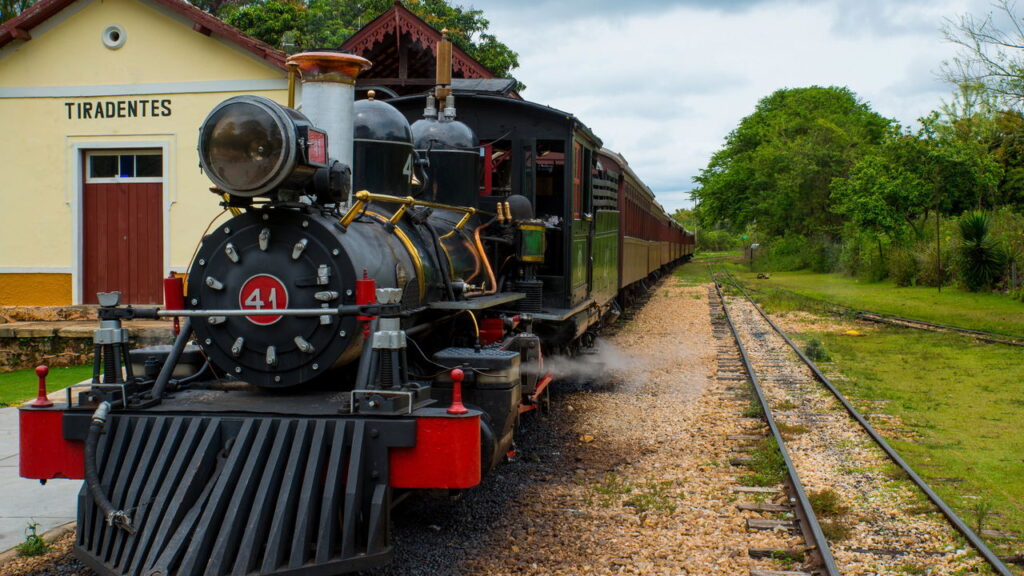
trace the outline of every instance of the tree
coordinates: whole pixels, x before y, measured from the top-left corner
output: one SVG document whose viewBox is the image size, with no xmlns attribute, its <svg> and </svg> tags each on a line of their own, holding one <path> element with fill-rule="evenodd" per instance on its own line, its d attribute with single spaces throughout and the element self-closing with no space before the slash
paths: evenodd
<svg viewBox="0 0 1024 576">
<path fill-rule="evenodd" d="M 928 149 L 924 143 L 913 135 L 897 133 L 877 150 L 858 160 L 847 178 L 836 178 L 831 185 L 831 194 L 835 212 L 844 216 L 859 229 L 866 229 L 885 235 L 892 241 L 902 236 L 908 227 L 920 232 L 916 227 L 917 218 L 928 212 L 933 189 L 928 176 L 922 169 L 927 164 Z M 883 257 L 879 243 L 879 257 Z"/>
<path fill-rule="evenodd" d="M 308 12 L 306 6 L 294 0 L 267 0 L 254 4 L 240 6 L 236 4 L 225 4 L 222 16 L 225 21 L 248 35 L 290 52 L 298 51 L 289 49 L 301 44 L 301 35 L 308 22 Z"/>
<path fill-rule="evenodd" d="M 1003 274 L 1007 258 L 1005 248 L 990 233 L 991 227 L 988 215 L 983 212 L 971 212 L 963 216 L 959 221 L 960 237 L 958 248 L 958 255 L 960 262 L 960 276 L 968 290 L 975 292 L 989 289 Z"/>
<path fill-rule="evenodd" d="M 761 100 L 752 114 L 744 118 L 695 181 L 700 185 L 691 194 L 700 204 L 698 211 L 705 227 L 726 222 L 735 232 L 755 223 L 758 229 L 771 238 L 793 233 L 806 236 L 837 234 L 842 220 L 831 208 L 830 185 L 834 179 L 846 176 L 855 162 L 881 142 L 892 122 L 874 112 L 846 87 L 814 87 L 780 90 Z"/>
<path fill-rule="evenodd" d="M 18 15 L 30 6 L 35 3 L 36 0 L 0 0 L 0 22 L 4 22 Z"/>
<path fill-rule="evenodd" d="M 221 0 L 195 0 L 195 5 L 216 15 L 247 34 L 291 53 L 314 48 L 337 48 L 363 26 L 392 7 L 394 0 L 247 0 L 236 2 Z M 452 5 L 446 0 L 406 0 L 403 5 L 437 30 L 447 29 L 449 37 L 455 45 L 461 48 L 499 77 L 509 77 L 511 71 L 518 67 L 518 54 L 487 31 L 490 24 L 481 10 Z"/>
<path fill-rule="evenodd" d="M 999 111 L 995 119 L 995 134 L 990 146 L 991 155 L 1001 168 L 1002 177 L 997 187 L 997 196 L 993 201 L 993 206 L 1009 205 L 1019 210 L 1024 208 L 1024 115 L 1013 111 Z"/>
<path fill-rule="evenodd" d="M 675 222 L 687 229 L 691 231 L 695 229 L 696 220 L 696 216 L 693 209 L 679 208 L 671 215 Z"/>
<path fill-rule="evenodd" d="M 1019 108 L 1024 102 L 1024 23 L 1016 13 L 1014 0 L 995 0 L 993 5 L 996 10 L 995 15 L 991 12 L 981 19 L 969 14 L 962 15 L 956 20 L 946 20 L 942 30 L 946 39 L 959 47 L 959 53 L 953 60 L 944 64 L 943 73 L 947 80 L 955 84 L 974 84 L 983 86 L 1012 106 Z M 997 21 L 1005 22 L 1006 29 L 1001 28 Z"/>
</svg>

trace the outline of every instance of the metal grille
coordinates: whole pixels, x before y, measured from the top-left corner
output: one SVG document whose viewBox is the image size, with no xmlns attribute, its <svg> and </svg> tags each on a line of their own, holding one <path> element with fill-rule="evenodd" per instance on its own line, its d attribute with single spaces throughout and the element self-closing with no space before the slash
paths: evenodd
<svg viewBox="0 0 1024 576">
<path fill-rule="evenodd" d="M 388 445 L 411 445 L 407 432 L 414 434 L 415 422 L 259 417 L 139 416 L 120 415 L 111 419 L 100 443 L 99 466 L 103 487 L 114 506 L 130 512 L 137 530 L 134 535 L 106 525 L 84 486 L 79 496 L 77 555 L 99 573 L 139 576 L 272 574 L 281 572 L 329 574 L 367 568 L 389 561 L 391 553 L 387 527 L 390 493 L 387 484 Z"/>
<path fill-rule="evenodd" d="M 523 312 L 540 312 L 542 309 L 543 285 L 543 281 L 539 280 L 523 280 L 515 283 L 515 291 L 525 293 L 526 297 L 518 302 L 518 309 Z"/>
</svg>

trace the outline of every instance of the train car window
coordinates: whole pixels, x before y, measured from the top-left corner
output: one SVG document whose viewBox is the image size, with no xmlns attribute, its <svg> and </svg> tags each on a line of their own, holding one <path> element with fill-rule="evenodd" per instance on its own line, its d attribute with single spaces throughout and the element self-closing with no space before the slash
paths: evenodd
<svg viewBox="0 0 1024 576">
<path fill-rule="evenodd" d="M 534 190 L 534 151 L 532 143 L 522 146 L 522 157 L 523 161 L 522 176 L 522 182 L 520 188 L 520 193 L 532 201 L 535 199 Z"/>
<path fill-rule="evenodd" d="M 584 149 L 583 156 L 583 164 L 579 170 L 583 181 L 582 192 L 581 212 L 593 215 L 593 172 L 596 165 L 596 157 L 591 149 Z"/>
<path fill-rule="evenodd" d="M 483 195 L 509 196 L 512 192 L 512 149 L 510 140 L 497 140 L 484 147 L 485 151 L 490 151 L 490 158 L 484 158 L 485 163 L 489 163 L 489 167 L 481 172 L 483 178 L 482 191 Z"/>
<path fill-rule="evenodd" d="M 563 206 L 564 196 L 565 160 L 565 142 L 561 140 L 536 140 L 536 154 L 534 162 L 535 172 L 536 214 L 541 218 L 551 221 L 552 216 L 559 222 L 551 222 L 557 225 L 565 215 Z"/>
<path fill-rule="evenodd" d="M 582 210 L 583 171 L 584 161 L 582 144 L 578 142 L 573 142 L 573 179 L 572 183 L 573 219 L 580 219 Z"/>
</svg>

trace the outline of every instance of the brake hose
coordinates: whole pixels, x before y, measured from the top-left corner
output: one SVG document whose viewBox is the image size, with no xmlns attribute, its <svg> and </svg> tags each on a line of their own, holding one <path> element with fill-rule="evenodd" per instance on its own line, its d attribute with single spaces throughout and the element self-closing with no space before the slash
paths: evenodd
<svg viewBox="0 0 1024 576">
<path fill-rule="evenodd" d="M 102 489 L 97 468 L 97 447 L 99 438 L 111 409 L 111 404 L 103 400 L 93 414 L 85 445 L 85 482 L 93 499 L 103 515 L 106 523 L 110 526 L 120 528 L 132 534 L 136 531 L 131 518 L 125 510 L 116 510 Z"/>
</svg>

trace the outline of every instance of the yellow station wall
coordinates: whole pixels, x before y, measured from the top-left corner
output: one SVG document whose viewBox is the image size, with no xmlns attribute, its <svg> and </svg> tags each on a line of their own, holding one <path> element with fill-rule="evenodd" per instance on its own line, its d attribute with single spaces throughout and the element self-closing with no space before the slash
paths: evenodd
<svg viewBox="0 0 1024 576">
<path fill-rule="evenodd" d="M 82 150 L 91 146 L 135 148 L 155 146 L 164 148 L 165 270 L 183 271 L 208 221 L 221 211 L 217 198 L 208 192 L 210 183 L 198 167 L 196 148 L 198 128 L 216 103 L 240 93 L 261 94 L 282 103 L 286 100 L 285 72 L 224 40 L 195 33 L 188 21 L 144 0 L 81 0 L 32 31 L 31 41 L 16 41 L 0 50 L 0 124 L 4 129 L 0 149 L 0 305 L 65 305 L 79 302 L 80 295 L 74 294 L 79 265 L 80 232 L 75 228 L 80 208 Z M 78 103 L 156 100 L 157 115 L 130 118 L 79 118 Z M 122 47 L 112 51 L 101 42 L 103 30 L 114 23 L 125 29 L 126 41 Z M 126 85 L 139 86 L 138 92 L 123 94 Z M 91 96 L 68 95 L 71 88 Z M 47 86 L 62 92 L 50 97 Z M 263 90 L 239 89 L 258 85 Z"/>
</svg>

